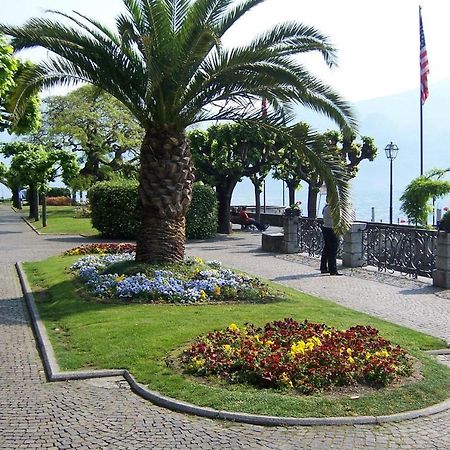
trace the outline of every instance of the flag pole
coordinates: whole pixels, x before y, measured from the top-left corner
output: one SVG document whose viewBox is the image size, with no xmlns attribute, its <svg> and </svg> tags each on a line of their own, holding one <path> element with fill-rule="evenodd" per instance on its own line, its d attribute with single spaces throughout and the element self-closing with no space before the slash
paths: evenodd
<svg viewBox="0 0 450 450">
<path fill-rule="evenodd" d="M 428 97 L 429 93 L 428 86 L 428 80 L 429 68 L 427 52 L 424 33 L 421 12 L 421 6 L 419 6 L 419 23 L 420 45 L 420 175 L 423 176 L 423 105 Z"/>
<path fill-rule="evenodd" d="M 423 110 L 422 77 L 422 58 L 420 55 L 420 96 L 419 100 L 420 106 L 420 176 L 424 175 L 423 174 Z M 420 39 L 420 54 L 422 47 L 422 42 L 423 28 L 421 14 L 421 7 L 419 4 L 419 17 Z"/>
<path fill-rule="evenodd" d="M 424 175 L 423 174 L 423 107 L 422 96 L 420 95 L 420 145 L 420 176 Z"/>
</svg>

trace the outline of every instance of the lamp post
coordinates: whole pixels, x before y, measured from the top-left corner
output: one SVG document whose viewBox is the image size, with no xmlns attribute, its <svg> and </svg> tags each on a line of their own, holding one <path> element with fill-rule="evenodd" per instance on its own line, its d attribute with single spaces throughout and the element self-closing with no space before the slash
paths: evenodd
<svg viewBox="0 0 450 450">
<path fill-rule="evenodd" d="M 387 157 L 390 161 L 390 217 L 390 222 L 388 223 L 392 224 L 393 222 L 393 161 L 397 156 L 399 149 L 397 145 L 391 142 L 385 148 L 385 152 Z"/>
</svg>

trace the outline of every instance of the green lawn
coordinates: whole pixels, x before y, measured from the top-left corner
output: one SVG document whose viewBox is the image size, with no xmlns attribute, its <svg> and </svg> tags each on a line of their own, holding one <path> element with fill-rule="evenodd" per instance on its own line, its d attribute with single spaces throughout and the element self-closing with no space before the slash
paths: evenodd
<svg viewBox="0 0 450 450">
<path fill-rule="evenodd" d="M 65 234 L 80 234 L 88 236 L 99 235 L 99 231 L 92 227 L 91 220 L 90 218 L 80 218 L 76 217 L 74 206 L 47 206 L 47 227 L 42 227 L 42 216 L 39 222 L 30 221 L 35 228 L 41 233 L 56 234 L 64 233 Z M 21 211 L 28 216 L 29 208 L 26 207 Z"/>
<path fill-rule="evenodd" d="M 35 292 L 38 308 L 46 325 L 62 370 L 89 368 L 126 368 L 142 383 L 166 395 L 203 406 L 234 411 L 295 417 L 387 414 L 424 407 L 446 399 L 450 390 L 450 370 L 422 352 L 427 349 L 443 348 L 445 344 L 441 340 L 353 311 L 330 302 L 278 286 L 286 295 L 285 299 L 268 304 L 214 305 L 180 306 L 168 305 L 111 304 L 99 303 L 90 298 L 65 269 L 78 258 L 57 256 L 44 261 L 25 264 L 25 269 Z M 401 387 L 383 389 L 357 399 L 343 398 L 336 399 L 329 395 L 295 396 L 287 393 L 236 386 L 208 385 L 176 373 L 166 365 L 166 356 L 186 345 L 196 336 L 235 323 L 239 325 L 250 322 L 260 326 L 267 322 L 287 317 L 325 323 L 340 328 L 346 328 L 355 324 L 372 325 L 380 330 L 381 335 L 405 348 L 421 362 L 424 379 Z"/>
</svg>

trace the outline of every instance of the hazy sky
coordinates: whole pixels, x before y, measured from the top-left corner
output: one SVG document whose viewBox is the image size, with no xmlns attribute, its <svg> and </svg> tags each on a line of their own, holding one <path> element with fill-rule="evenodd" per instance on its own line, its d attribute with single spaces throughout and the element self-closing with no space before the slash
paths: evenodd
<svg viewBox="0 0 450 450">
<path fill-rule="evenodd" d="M 450 44 L 450 0 L 375 0 L 267 0 L 264 4 L 256 7 L 240 25 L 230 30 L 225 44 L 237 44 L 280 21 L 295 20 L 317 27 L 321 32 L 328 35 L 338 50 L 339 67 L 329 70 L 318 56 L 302 56 L 302 61 L 319 77 L 330 84 L 348 100 L 355 101 L 383 96 L 418 88 L 419 78 L 419 58 L 418 5 L 423 5 L 422 13 L 430 66 L 430 96 L 433 95 L 432 84 L 438 81 L 450 78 L 450 65 L 448 61 L 448 51 Z M 122 0 L 0 0 L 1 22 L 12 24 L 22 24 L 30 17 L 43 14 L 46 9 L 56 9 L 67 12 L 75 10 L 112 25 L 114 16 L 122 9 Z M 46 53 L 33 51 L 28 57 L 34 60 L 45 57 Z"/>
</svg>

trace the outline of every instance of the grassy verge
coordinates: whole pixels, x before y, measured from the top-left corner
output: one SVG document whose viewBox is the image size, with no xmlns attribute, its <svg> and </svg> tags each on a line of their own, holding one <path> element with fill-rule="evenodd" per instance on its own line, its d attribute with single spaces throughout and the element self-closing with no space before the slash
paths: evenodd
<svg viewBox="0 0 450 450">
<path fill-rule="evenodd" d="M 171 305 L 119 305 L 98 303 L 87 297 L 65 269 L 78 258 L 57 256 L 44 261 L 25 264 L 25 269 L 36 294 L 37 304 L 50 336 L 61 368 L 67 370 L 86 368 L 126 368 L 142 383 L 163 394 L 202 406 L 242 412 L 296 417 L 370 415 L 388 414 L 420 408 L 444 400 L 450 391 L 450 370 L 424 354 L 422 350 L 443 348 L 443 341 L 354 311 L 326 301 L 276 285 L 287 297 L 283 300 L 267 304 L 175 306 Z M 281 392 L 234 386 L 207 385 L 181 375 L 168 368 L 165 361 L 169 353 L 186 345 L 196 336 L 235 323 L 239 325 L 250 322 L 260 326 L 266 322 L 287 317 L 325 323 L 342 329 L 357 324 L 374 326 L 380 330 L 381 335 L 403 347 L 422 363 L 423 380 L 395 388 L 382 389 L 353 400 L 349 397 L 335 398 L 329 395 L 296 396 Z"/>
<path fill-rule="evenodd" d="M 42 216 L 40 221 L 36 222 L 31 222 L 36 229 L 42 233 L 54 234 L 58 234 L 62 233 L 67 234 L 81 234 L 89 236 L 99 235 L 99 231 L 92 227 L 91 220 L 90 218 L 80 218 L 76 217 L 74 206 L 47 206 L 47 226 L 43 228 L 42 221 Z M 28 215 L 29 209 L 30 208 L 26 207 L 22 210 L 24 214 Z"/>
</svg>

